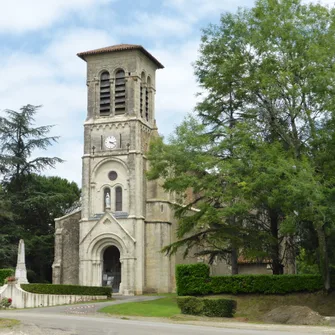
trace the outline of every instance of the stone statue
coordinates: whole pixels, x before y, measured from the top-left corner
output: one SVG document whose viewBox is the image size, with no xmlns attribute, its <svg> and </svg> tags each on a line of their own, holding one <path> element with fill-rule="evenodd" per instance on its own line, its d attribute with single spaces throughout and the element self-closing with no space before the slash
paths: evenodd
<svg viewBox="0 0 335 335">
<path fill-rule="evenodd" d="M 111 207 L 111 201 L 110 197 L 109 192 L 107 192 L 105 198 L 105 205 L 106 209 L 110 209 Z"/>
<path fill-rule="evenodd" d="M 20 239 L 18 249 L 17 264 L 15 272 L 15 278 L 17 279 L 17 283 L 20 284 L 27 284 L 28 282 L 27 278 L 27 274 L 25 262 L 25 249 L 24 240 L 22 239 Z"/>
</svg>

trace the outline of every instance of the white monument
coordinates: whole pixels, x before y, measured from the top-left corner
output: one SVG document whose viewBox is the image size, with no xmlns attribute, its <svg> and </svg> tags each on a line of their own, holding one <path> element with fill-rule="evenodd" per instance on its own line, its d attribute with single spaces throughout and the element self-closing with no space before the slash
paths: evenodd
<svg viewBox="0 0 335 335">
<path fill-rule="evenodd" d="M 18 248 L 18 252 L 17 263 L 15 273 L 15 278 L 17 279 L 17 283 L 20 284 L 28 284 L 26 267 L 25 262 L 25 249 L 24 240 L 22 239 L 20 239 Z"/>
</svg>

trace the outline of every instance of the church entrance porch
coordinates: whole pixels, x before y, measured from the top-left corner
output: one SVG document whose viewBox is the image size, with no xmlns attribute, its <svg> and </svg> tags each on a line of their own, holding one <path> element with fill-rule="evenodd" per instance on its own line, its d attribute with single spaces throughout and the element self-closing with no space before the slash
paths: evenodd
<svg viewBox="0 0 335 335">
<path fill-rule="evenodd" d="M 103 254 L 103 263 L 102 282 L 102 286 L 112 286 L 113 293 L 118 293 L 120 289 L 121 277 L 121 270 L 120 253 L 119 249 L 115 246 L 111 246 L 106 248 Z"/>
</svg>

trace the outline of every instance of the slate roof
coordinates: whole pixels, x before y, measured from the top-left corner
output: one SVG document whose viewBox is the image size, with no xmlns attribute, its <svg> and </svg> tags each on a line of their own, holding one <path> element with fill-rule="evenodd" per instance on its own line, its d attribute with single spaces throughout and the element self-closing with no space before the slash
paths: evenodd
<svg viewBox="0 0 335 335">
<path fill-rule="evenodd" d="M 139 50 L 144 54 L 156 64 L 158 68 L 164 68 L 164 66 L 141 45 L 127 44 L 117 44 L 119 45 L 115 45 L 107 47 L 96 49 L 78 53 L 77 56 L 81 58 L 86 61 L 85 57 L 91 55 L 101 54 L 108 53 L 123 51 L 132 50 Z"/>
</svg>

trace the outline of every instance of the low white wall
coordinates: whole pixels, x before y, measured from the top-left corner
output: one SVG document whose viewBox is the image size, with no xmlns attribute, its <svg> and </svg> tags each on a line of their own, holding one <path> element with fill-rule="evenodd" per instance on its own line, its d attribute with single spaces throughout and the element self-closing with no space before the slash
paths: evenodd
<svg viewBox="0 0 335 335">
<path fill-rule="evenodd" d="M 107 296 L 98 296 L 76 295 L 62 295 L 42 294 L 38 294 L 27 292 L 22 289 L 19 284 L 11 283 L 0 287 L 0 300 L 3 298 L 12 298 L 12 306 L 15 308 L 42 307 L 53 306 L 57 305 L 70 304 L 77 302 L 82 302 L 95 300 L 100 299 L 107 299 Z"/>
</svg>

